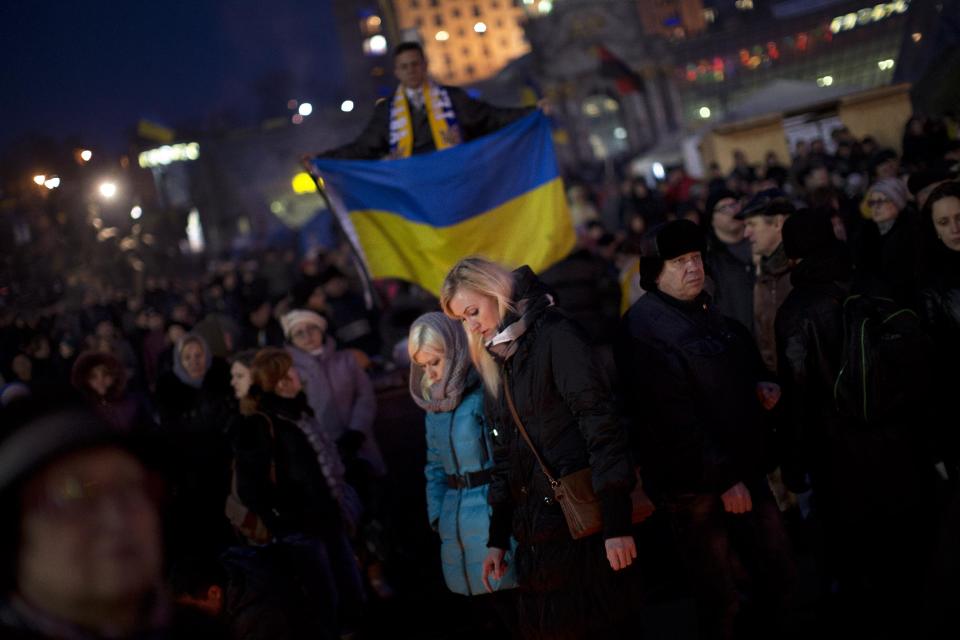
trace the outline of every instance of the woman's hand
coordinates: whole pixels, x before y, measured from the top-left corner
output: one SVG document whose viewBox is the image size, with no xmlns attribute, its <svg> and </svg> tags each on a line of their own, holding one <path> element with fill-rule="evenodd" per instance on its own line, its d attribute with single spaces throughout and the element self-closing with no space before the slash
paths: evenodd
<svg viewBox="0 0 960 640">
<path fill-rule="evenodd" d="M 482 581 L 488 593 L 493 593 L 494 590 L 489 582 L 489 578 L 491 574 L 495 580 L 501 580 L 506 572 L 507 564 L 504 560 L 506 551 L 502 549 L 491 547 L 482 565 Z"/>
<path fill-rule="evenodd" d="M 616 571 L 624 569 L 630 565 L 637 556 L 635 542 L 633 536 L 621 536 L 623 537 L 610 538 L 605 540 L 605 546 L 607 557 L 612 569 Z"/>
<path fill-rule="evenodd" d="M 735 514 L 743 514 L 752 511 L 752 501 L 748 488 L 740 481 L 721 495 L 721 499 L 726 511 Z"/>
<path fill-rule="evenodd" d="M 758 398 L 765 410 L 772 410 L 779 402 L 781 395 L 781 389 L 778 384 L 770 382 L 758 382 L 756 386 L 756 391 Z"/>
</svg>

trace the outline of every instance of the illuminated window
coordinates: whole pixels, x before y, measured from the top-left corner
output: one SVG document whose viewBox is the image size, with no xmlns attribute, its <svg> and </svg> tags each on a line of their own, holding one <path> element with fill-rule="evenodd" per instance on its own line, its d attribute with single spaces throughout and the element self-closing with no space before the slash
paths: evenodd
<svg viewBox="0 0 960 640">
<path fill-rule="evenodd" d="M 735 7 L 739 10 L 745 11 L 746 10 L 754 10 L 754 4 L 753 0 L 735 0 Z"/>
</svg>

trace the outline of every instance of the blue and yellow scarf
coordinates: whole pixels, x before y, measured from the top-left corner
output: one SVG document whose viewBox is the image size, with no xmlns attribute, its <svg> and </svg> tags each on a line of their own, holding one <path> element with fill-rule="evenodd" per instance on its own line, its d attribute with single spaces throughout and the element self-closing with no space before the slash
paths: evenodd
<svg viewBox="0 0 960 640">
<path fill-rule="evenodd" d="M 422 90 L 435 148 L 439 150 L 447 149 L 461 142 L 460 130 L 454 109 L 448 93 L 444 88 L 431 81 L 424 83 Z M 391 103 L 390 128 L 390 136 L 391 158 L 403 158 L 411 156 L 413 151 L 413 131 L 411 111 L 404 87 L 399 85 Z"/>
</svg>

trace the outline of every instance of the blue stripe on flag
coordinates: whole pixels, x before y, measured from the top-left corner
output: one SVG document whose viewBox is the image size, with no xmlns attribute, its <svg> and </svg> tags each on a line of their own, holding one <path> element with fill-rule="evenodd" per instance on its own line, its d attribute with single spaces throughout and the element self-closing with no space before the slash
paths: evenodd
<svg viewBox="0 0 960 640">
<path fill-rule="evenodd" d="M 341 196 L 348 211 L 377 210 L 395 213 L 410 221 L 441 227 L 454 225 L 486 212 L 557 178 L 559 174 L 553 149 L 549 122 L 541 112 L 537 111 L 494 133 L 443 151 L 396 160 L 338 160 L 318 158 L 313 160 L 314 168 Z M 466 166 L 486 174 L 482 180 L 473 180 L 474 170 L 463 171 Z M 515 162 L 503 163 L 497 158 L 512 158 Z"/>
</svg>

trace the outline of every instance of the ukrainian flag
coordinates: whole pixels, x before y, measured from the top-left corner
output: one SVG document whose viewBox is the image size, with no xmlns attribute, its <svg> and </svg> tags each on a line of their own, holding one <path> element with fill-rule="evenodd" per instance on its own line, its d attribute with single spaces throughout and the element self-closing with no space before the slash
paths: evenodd
<svg viewBox="0 0 960 640">
<path fill-rule="evenodd" d="M 538 272 L 565 257 L 574 247 L 575 236 L 556 162 L 549 123 L 543 113 L 535 112 L 494 133 L 445 150 L 401 159 L 384 161 L 313 159 L 314 170 L 323 180 L 334 209 L 352 240 L 358 241 L 362 255 L 373 277 L 389 277 L 411 281 L 438 295 L 445 274 L 462 257 L 478 254 L 512 267 L 526 264 Z"/>
</svg>

